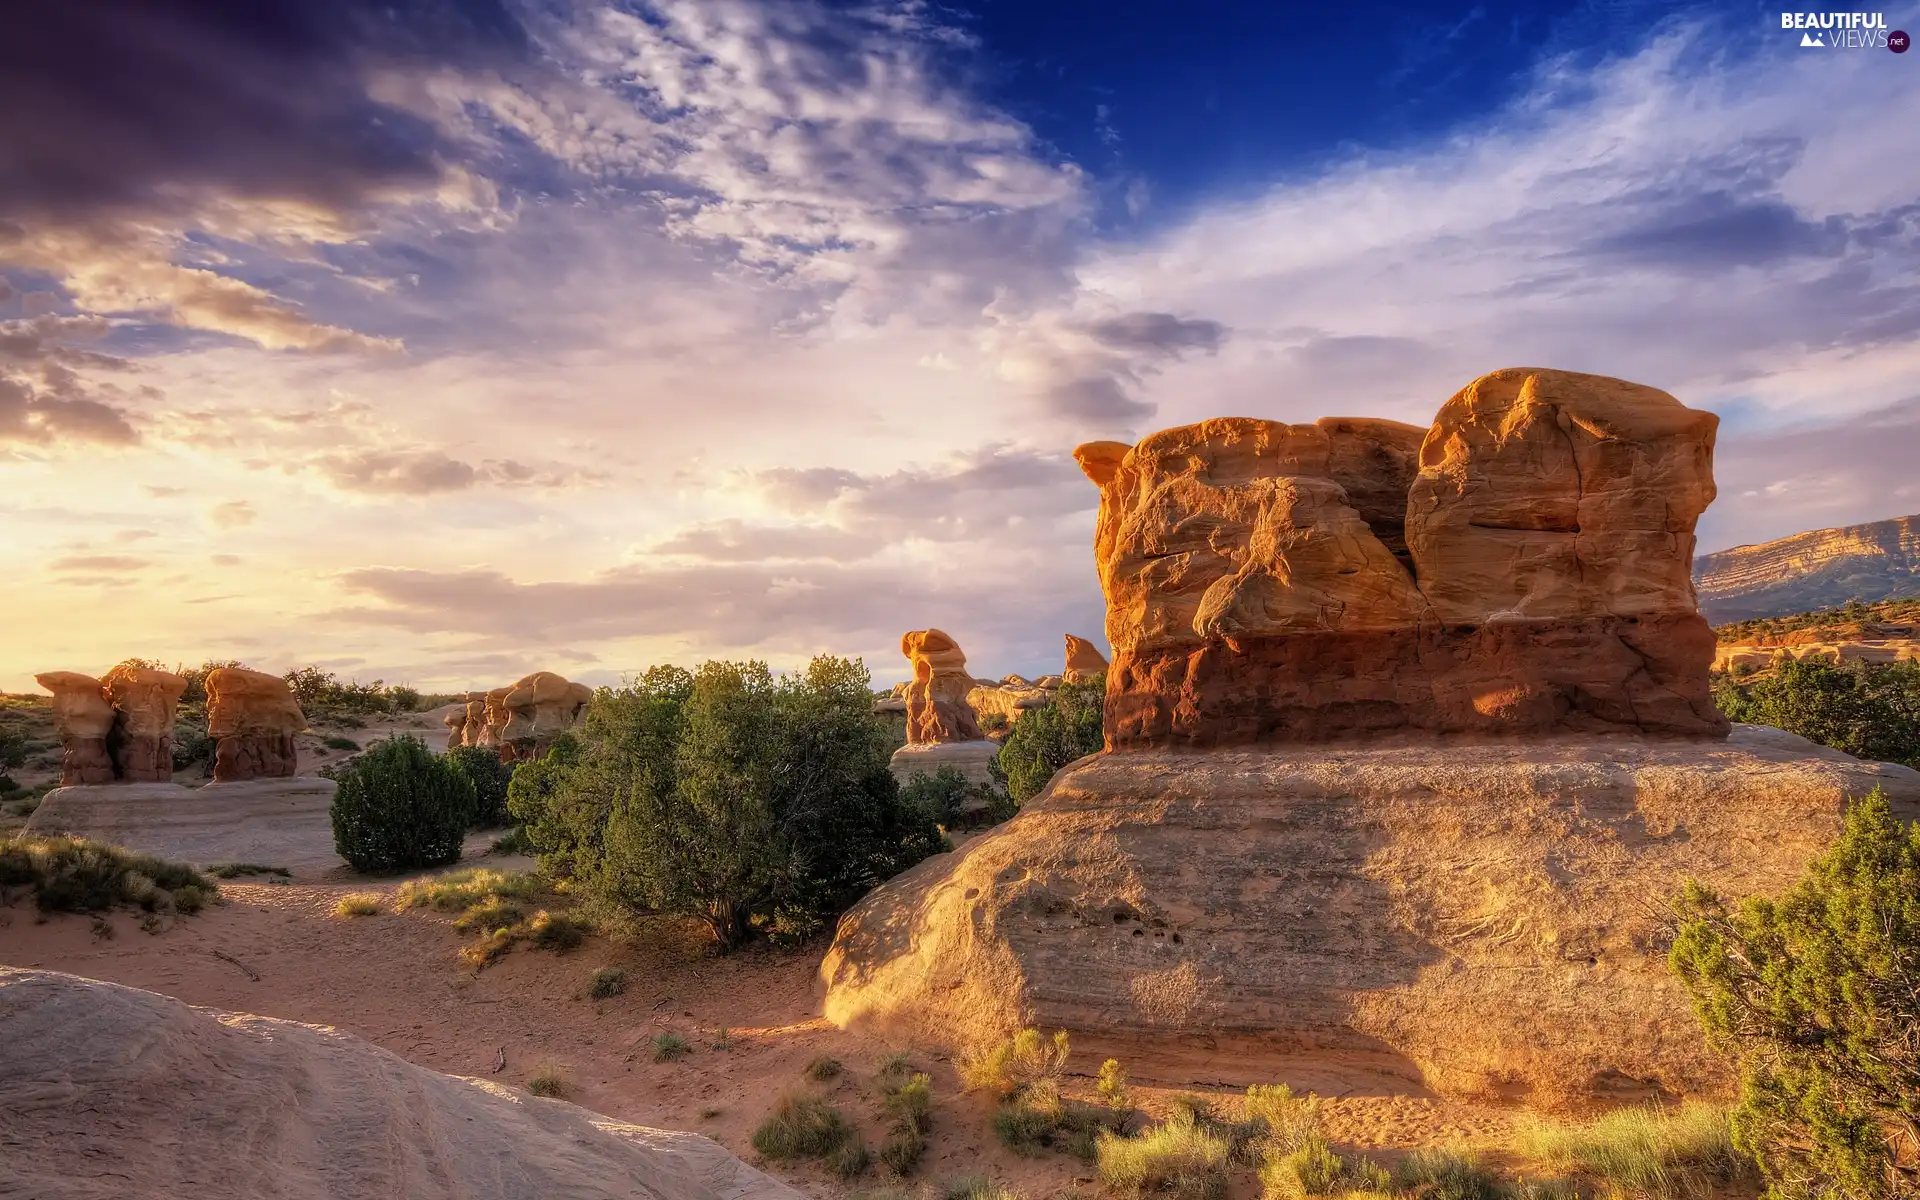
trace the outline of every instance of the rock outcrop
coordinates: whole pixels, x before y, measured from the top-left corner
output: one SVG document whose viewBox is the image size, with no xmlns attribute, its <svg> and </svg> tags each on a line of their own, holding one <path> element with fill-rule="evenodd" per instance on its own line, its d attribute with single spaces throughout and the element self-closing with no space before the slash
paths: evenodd
<svg viewBox="0 0 1920 1200">
<path fill-rule="evenodd" d="M 1783 892 L 1838 833 L 1846 800 L 1880 785 L 1906 818 L 1920 816 L 1920 772 L 1858 761 L 1776 730 L 1740 725 L 1728 741 L 1561 735 L 1437 744 L 1431 737 L 1399 735 L 1357 745 L 1134 752 L 1092 756 L 1068 767 L 1012 820 L 876 889 L 843 919 L 822 969 L 829 1020 L 962 1046 L 1027 1025 L 1069 1029 L 1097 1060 L 1104 1046 L 1154 1066 L 1162 1082 L 1270 1082 L 1301 1056 L 1337 1056 L 1446 1091 L 1554 1102 L 1681 1095 L 1725 1086 L 1725 1062 L 1702 1045 L 1684 990 L 1664 965 L 1663 901 L 1694 877 L 1732 896 Z"/>
<path fill-rule="evenodd" d="M 508 718 L 500 731 L 503 757 L 511 760 L 537 758 L 549 748 L 555 738 L 573 726 L 593 696 L 593 689 L 583 684 L 573 683 L 552 672 L 540 671 L 522 678 L 501 699 Z"/>
<path fill-rule="evenodd" d="M 298 771 L 295 735 L 307 729 L 307 721 L 285 678 L 238 667 L 221 667 L 206 674 L 208 735 L 216 740 L 213 777 L 217 783 L 292 776 Z"/>
<path fill-rule="evenodd" d="M 173 733 L 175 708 L 188 686 L 183 676 L 129 661 L 116 666 L 101 680 L 116 714 L 108 746 L 118 779 L 136 782 L 170 782 L 173 774 Z"/>
<path fill-rule="evenodd" d="M 442 721 L 448 732 L 445 748 L 450 751 L 463 746 L 465 742 L 465 729 L 467 718 L 464 706 L 444 714 Z"/>
<path fill-rule="evenodd" d="M 68 835 L 101 841 L 165 859 L 204 867 L 224 863 L 263 863 L 285 868 L 300 878 L 317 877 L 342 866 L 333 838 L 330 810 L 336 786 L 332 780 L 312 775 L 211 783 L 193 788 L 171 783 L 119 783 L 103 786 L 65 786 L 49 791 L 27 821 L 27 832 L 38 835 Z"/>
<path fill-rule="evenodd" d="M 424 1069 L 340 1030 L 245 1014 L 213 1012 L 145 991 L 53 972 L 0 968 L 0 1112 L 6 1113 L 6 1157 L 0 1185 L 8 1194 L 45 1200 L 118 1200 L 125 1197 L 194 1197 L 198 1200 L 491 1200 L 640 1197 L 686 1200 L 802 1200 L 797 1192 L 750 1168 L 703 1135 L 631 1126 L 561 1101 L 536 1098 L 493 1081 L 452 1076 Z"/>
<path fill-rule="evenodd" d="M 114 779 L 114 768 L 107 741 L 116 721 L 113 706 L 102 680 L 78 672 L 54 671 L 35 675 L 36 682 L 53 695 L 52 712 L 55 725 L 62 747 L 62 785 L 109 783 Z"/>
<path fill-rule="evenodd" d="M 1727 730 L 1706 685 L 1715 639 L 1695 609 L 1690 580 L 1694 522 L 1712 497 L 1711 456 L 1717 419 L 1652 388 L 1594 375 L 1512 368 L 1477 379 L 1447 402 L 1429 430 L 1388 421 L 1329 417 L 1309 426 L 1234 417 L 1166 430 L 1129 447 L 1107 441 L 1079 447 L 1075 456 L 1102 493 L 1095 554 L 1108 605 L 1107 739 L 1113 749 L 1333 740 L 1396 731 L 1487 734 L 1612 731 L 1721 738 Z"/>
<path fill-rule="evenodd" d="M 902 637 L 901 650 L 912 666 L 913 678 L 906 689 L 909 746 L 981 740 L 985 737 L 966 698 L 978 684 L 966 670 L 966 657 L 954 639 L 938 629 L 911 631 Z"/>
<path fill-rule="evenodd" d="M 1071 634 L 1065 634 L 1065 666 L 1061 678 L 1070 683 L 1082 683 L 1108 671 L 1109 662 L 1093 643 Z"/>
</svg>

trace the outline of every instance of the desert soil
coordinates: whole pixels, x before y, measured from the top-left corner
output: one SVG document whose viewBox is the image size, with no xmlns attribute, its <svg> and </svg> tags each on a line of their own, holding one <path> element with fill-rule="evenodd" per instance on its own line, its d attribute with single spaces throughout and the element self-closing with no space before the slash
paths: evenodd
<svg viewBox="0 0 1920 1200">
<path fill-rule="evenodd" d="M 643 928 L 631 942 L 596 938 L 561 956 L 522 946 L 479 973 L 460 965 L 462 938 L 446 917 L 420 910 L 351 919 L 331 915 L 338 898 L 350 891 L 392 891 L 392 880 L 379 883 L 222 884 L 226 903 L 149 933 L 139 913 L 44 918 L 26 903 L 0 910 L 0 964 L 50 969 L 145 988 L 198 1005 L 340 1027 L 428 1068 L 522 1086 L 543 1065 L 557 1065 L 569 1084 L 564 1098 L 625 1121 L 704 1133 L 759 1166 L 749 1135 L 780 1092 L 823 1090 L 878 1148 L 886 1130 L 872 1073 L 884 1055 L 901 1049 L 932 1076 L 937 1102 L 934 1133 L 918 1177 L 937 1180 L 964 1174 L 992 1174 L 1033 1198 L 1100 1194 L 1089 1167 L 1060 1153 L 1020 1158 L 993 1140 L 990 1101 L 963 1093 L 946 1053 L 838 1030 L 822 1020 L 815 976 L 825 942 L 789 951 L 760 945 L 728 957 L 713 957 L 696 927 L 664 919 Z M 1368 1074 L 1361 1066 L 1333 1059 L 1303 1064 L 1290 1083 L 1330 1097 L 1330 1134 L 1348 1146 L 1394 1150 L 1463 1140 L 1496 1150 L 1510 1135 L 1511 1112 L 1433 1097 L 1407 1082 Z M 1135 1103 L 1154 1113 L 1207 1073 L 1203 1059 L 1133 1065 Z M 843 1196 L 886 1183 L 882 1167 L 847 1186 L 812 1167 L 768 1164 L 764 1168 L 814 1197 Z M 622 966 L 629 984 L 623 995 L 602 1001 L 588 998 L 588 976 L 602 966 Z M 667 1030 L 682 1035 L 694 1049 L 676 1062 L 653 1062 L 651 1039 Z M 1089 1095 L 1098 1057 L 1077 1051 L 1068 1093 Z M 807 1084 L 804 1068 L 822 1055 L 840 1059 L 848 1070 L 827 1084 Z M 724 1028 L 732 1048 L 715 1048 Z M 482 860 L 508 867 L 525 860 Z"/>
</svg>

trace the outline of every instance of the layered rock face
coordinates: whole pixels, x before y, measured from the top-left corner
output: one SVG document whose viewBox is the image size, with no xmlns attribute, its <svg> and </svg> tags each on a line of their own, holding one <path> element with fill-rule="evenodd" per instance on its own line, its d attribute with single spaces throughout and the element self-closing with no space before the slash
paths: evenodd
<svg viewBox="0 0 1920 1200">
<path fill-rule="evenodd" d="M 1761 544 L 1741 546 L 1699 557 L 1693 566 L 1703 613 L 1714 623 L 1790 615 L 1841 606 L 1854 599 L 1871 601 L 1920 595 L 1920 516 L 1904 516 L 1867 524 L 1808 531 Z"/>
<path fill-rule="evenodd" d="M 113 761 L 108 748 L 108 738 L 115 724 L 114 709 L 101 680 L 78 672 L 56 671 L 35 675 L 36 682 L 53 695 L 52 713 L 63 751 L 61 784 L 67 786 L 113 782 L 114 777 Z"/>
<path fill-rule="evenodd" d="M 216 742 L 213 776 L 216 783 L 293 776 L 297 769 L 297 752 L 294 735 L 306 729 L 308 723 L 285 678 L 243 668 L 225 667 L 209 672 L 204 681 L 208 696 L 208 733 Z"/>
<path fill-rule="evenodd" d="M 117 665 L 101 680 L 115 711 L 115 723 L 108 742 L 117 778 L 136 782 L 170 782 L 173 774 L 173 729 L 175 708 L 187 688 L 186 680 L 179 675 L 129 662 Z"/>
<path fill-rule="evenodd" d="M 1726 1085 L 1726 1063 L 1703 1046 L 1684 990 L 1665 965 L 1664 900 L 1695 878 L 1732 896 L 1780 894 L 1837 835 L 1847 799 L 1881 786 L 1905 818 L 1920 816 L 1920 772 L 1859 761 L 1776 730 L 1739 725 L 1727 741 L 1560 735 L 1438 744 L 1432 737 L 1388 736 L 1360 744 L 1103 754 L 1070 765 L 1012 820 L 878 888 L 844 918 L 822 969 L 829 1020 L 966 1047 L 1026 1025 L 1070 1029 L 1095 1061 L 1108 1050 L 1167 1085 L 1284 1080 L 1294 1065 L 1339 1061 L 1449 1092 L 1560 1102 L 1710 1093 Z"/>
<path fill-rule="evenodd" d="M 1600 376 L 1512 368 L 1479 378 L 1448 401 L 1429 430 L 1383 420 L 1328 418 L 1307 426 L 1233 417 L 1162 431 L 1131 447 L 1105 441 L 1080 447 L 1075 456 L 1102 493 L 1095 554 L 1108 604 L 1108 744 L 1113 749 L 1331 740 L 1398 730 L 1482 734 L 1625 731 L 1721 738 L 1727 729 L 1707 690 L 1715 639 L 1695 609 L 1690 578 L 1694 521 L 1714 496 L 1710 461 L 1717 419 L 1654 389 Z"/>
<path fill-rule="evenodd" d="M 902 636 L 901 650 L 913 666 L 914 676 L 906 691 L 909 746 L 983 740 L 984 736 L 966 699 L 978 684 L 966 670 L 966 657 L 952 637 L 937 629 L 912 631 Z"/>
<path fill-rule="evenodd" d="M 1107 671 L 1109 662 L 1093 643 L 1071 634 L 1065 634 L 1065 667 L 1061 678 L 1070 683 L 1084 682 Z"/>
</svg>

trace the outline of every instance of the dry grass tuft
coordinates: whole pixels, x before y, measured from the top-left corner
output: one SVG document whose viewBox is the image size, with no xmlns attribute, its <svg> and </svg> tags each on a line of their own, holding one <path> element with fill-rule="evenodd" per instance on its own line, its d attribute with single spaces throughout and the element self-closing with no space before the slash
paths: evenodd
<svg viewBox="0 0 1920 1200">
<path fill-rule="evenodd" d="M 345 918 L 376 915 L 384 911 L 383 896 L 376 892 L 356 892 L 342 896 L 332 910 L 335 917 Z"/>
<path fill-rule="evenodd" d="M 1726 1112 L 1707 1104 L 1691 1103 L 1675 1109 L 1639 1108 L 1616 1111 L 1584 1124 L 1566 1124 L 1539 1117 L 1524 1118 L 1514 1147 L 1522 1154 L 1554 1169 L 1575 1171 L 1607 1183 L 1628 1195 L 1654 1197 L 1709 1191 L 1714 1184 L 1734 1181 L 1752 1174 L 1752 1163 L 1734 1147 Z"/>
<path fill-rule="evenodd" d="M 1034 1084 L 1044 1081 L 1057 1082 L 1064 1072 L 1069 1053 L 1069 1040 L 1066 1031 L 1058 1031 L 1048 1040 L 1038 1029 L 1028 1028 L 1021 1030 L 1009 1039 L 964 1056 L 959 1063 L 960 1076 L 969 1090 L 990 1091 L 1003 1097 L 1009 1097 Z"/>
<path fill-rule="evenodd" d="M 552 1062 L 544 1062 L 536 1066 L 535 1073 L 529 1078 L 527 1088 L 534 1095 L 549 1098 L 561 1098 L 570 1086 L 561 1068 Z"/>
</svg>

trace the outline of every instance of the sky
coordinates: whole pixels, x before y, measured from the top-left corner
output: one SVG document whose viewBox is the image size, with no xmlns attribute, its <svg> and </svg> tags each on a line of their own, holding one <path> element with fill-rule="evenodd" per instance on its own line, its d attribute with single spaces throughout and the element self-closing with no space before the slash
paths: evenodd
<svg viewBox="0 0 1920 1200">
<path fill-rule="evenodd" d="M 1058 671 L 1064 632 L 1099 639 L 1104 617 L 1090 549 L 1097 498 L 1070 449 L 1214 416 L 1378 415 L 1424 424 L 1468 380 L 1502 366 L 1548 366 L 1628 377 L 1721 415 L 1717 499 L 1699 524 L 1701 551 L 1920 511 L 1920 55 L 1844 43 L 1806 49 L 1775 8 L 1602 0 L 1549 4 L 706 0 L 92 0 L 0 10 L 0 691 L 32 691 L 36 671 L 227 659 L 447 690 L 492 686 L 540 668 L 608 684 L 658 662 L 752 656 L 787 669 L 820 652 L 863 656 L 882 685 L 906 676 L 898 635 L 932 625 L 956 636 L 977 676 Z M 1887 29 L 1920 29 L 1920 3 L 1886 8 Z"/>
</svg>

